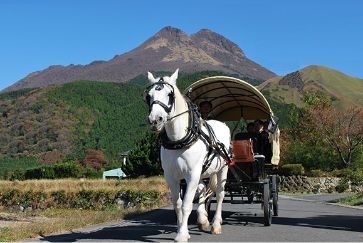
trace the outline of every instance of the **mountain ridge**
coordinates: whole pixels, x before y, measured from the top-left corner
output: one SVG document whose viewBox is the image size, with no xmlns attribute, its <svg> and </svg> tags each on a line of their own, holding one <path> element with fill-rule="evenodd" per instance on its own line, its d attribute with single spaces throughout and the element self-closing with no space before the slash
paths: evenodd
<svg viewBox="0 0 363 243">
<path fill-rule="evenodd" d="M 336 70 L 327 67 L 316 65 L 310 65 L 291 73 L 285 75 L 281 77 L 275 77 L 266 81 L 259 85 L 259 89 L 264 93 L 269 95 L 271 99 L 286 103 L 293 103 L 299 106 L 302 106 L 304 93 L 313 90 L 318 91 L 330 97 L 333 102 L 333 104 L 339 107 L 346 107 L 352 105 L 363 106 L 363 79 L 353 77 Z"/>
<path fill-rule="evenodd" d="M 221 35 L 212 31 L 207 29 L 203 29 L 191 35 L 189 35 L 180 29 L 169 26 L 167 26 L 135 48 L 120 55 L 116 55 L 111 59 L 107 61 L 97 60 L 85 65 L 52 65 L 45 69 L 33 72 L 2 91 L 5 92 L 25 88 L 44 87 L 50 85 L 56 85 L 70 82 L 78 80 L 90 80 L 120 82 L 124 82 L 148 71 L 173 71 L 177 68 L 186 73 L 192 73 L 202 71 L 218 71 L 244 78 L 254 79 L 263 81 L 276 76 L 276 74 L 253 61 L 247 58 L 239 46 Z"/>
</svg>

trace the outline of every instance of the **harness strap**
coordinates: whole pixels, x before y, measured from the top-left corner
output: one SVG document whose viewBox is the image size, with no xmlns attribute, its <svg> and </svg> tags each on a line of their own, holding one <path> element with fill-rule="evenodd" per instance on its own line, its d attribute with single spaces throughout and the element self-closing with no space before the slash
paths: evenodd
<svg viewBox="0 0 363 243">
<path fill-rule="evenodd" d="M 203 166 L 203 170 L 202 173 L 204 173 L 207 169 L 211 163 L 211 162 L 214 158 L 216 154 L 218 154 L 224 159 L 226 163 L 229 167 L 229 169 L 233 175 L 236 179 L 236 180 L 240 182 L 241 180 L 240 176 L 239 176 L 234 167 L 234 163 L 229 156 L 223 143 L 222 143 L 217 140 L 213 130 L 208 123 L 204 120 L 202 120 L 203 125 L 206 127 L 210 136 L 206 135 L 201 129 L 201 136 L 207 141 L 210 148 L 210 149 L 214 151 L 214 157 L 212 157 L 210 161 L 206 162 Z M 241 171 L 248 179 L 249 177 L 244 171 Z"/>
<path fill-rule="evenodd" d="M 198 115 L 194 110 L 193 104 L 189 100 L 187 101 L 188 105 L 189 119 L 189 123 L 187 131 L 187 133 L 182 139 L 175 141 L 171 141 L 168 137 L 164 128 L 160 134 L 161 142 L 162 146 L 167 149 L 171 150 L 175 150 L 189 147 L 195 143 L 198 139 L 199 138 L 200 124 L 199 119 L 200 119 Z M 173 117 L 169 119 L 172 119 L 176 117 Z M 181 113 L 176 116 L 183 114 Z"/>
<path fill-rule="evenodd" d="M 213 160 L 216 156 L 217 154 L 213 148 L 209 146 L 208 152 L 205 158 L 203 163 L 202 170 L 201 174 L 203 174 L 210 166 Z"/>
</svg>

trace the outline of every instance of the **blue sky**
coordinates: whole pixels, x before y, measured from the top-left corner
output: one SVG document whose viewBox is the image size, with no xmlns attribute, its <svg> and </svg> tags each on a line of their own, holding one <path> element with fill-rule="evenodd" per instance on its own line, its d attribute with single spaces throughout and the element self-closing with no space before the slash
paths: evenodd
<svg viewBox="0 0 363 243">
<path fill-rule="evenodd" d="M 8 86 L 32 72 L 46 68 L 51 65 L 86 64 L 95 60 L 110 60 L 114 55 L 124 53 L 136 47 L 165 26 L 173 26 L 191 34 L 203 28 L 207 28 L 224 36 L 239 45 L 248 57 L 279 75 L 283 75 L 311 64 L 321 65 L 336 69 L 353 76 L 363 78 L 363 0 L 306 0 L 302 1 L 254 0 L 247 1 L 239 0 L 221 0 L 147 1 L 136 0 L 128 1 L 86 0 L 0 0 L 0 90 Z"/>
</svg>

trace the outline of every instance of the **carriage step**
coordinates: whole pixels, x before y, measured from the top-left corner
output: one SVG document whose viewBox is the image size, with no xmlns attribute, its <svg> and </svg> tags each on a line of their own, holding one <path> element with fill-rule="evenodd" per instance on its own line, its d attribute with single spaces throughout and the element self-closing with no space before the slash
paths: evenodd
<svg viewBox="0 0 363 243">
<path fill-rule="evenodd" d="M 238 200 L 234 199 L 232 200 L 228 199 L 224 199 L 223 203 L 224 201 L 224 203 L 239 204 L 252 204 L 261 203 L 261 200 L 256 200 L 256 199 L 251 202 L 250 202 L 247 200 Z"/>
<path fill-rule="evenodd" d="M 234 199 L 229 201 L 231 202 L 229 203 L 234 204 L 243 204 L 248 202 L 245 200 L 236 200 Z"/>
</svg>

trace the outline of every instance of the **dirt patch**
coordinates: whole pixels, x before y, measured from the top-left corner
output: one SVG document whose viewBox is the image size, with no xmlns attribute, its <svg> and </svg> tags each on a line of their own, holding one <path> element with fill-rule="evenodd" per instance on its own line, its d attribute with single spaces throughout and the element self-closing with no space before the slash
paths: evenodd
<svg viewBox="0 0 363 243">
<path fill-rule="evenodd" d="M 14 227 L 18 225 L 19 224 L 28 224 L 32 223 L 43 222 L 50 219 L 40 216 L 31 216 L 21 215 L 14 213 L 10 213 L 0 212 L 0 228 L 9 227 Z"/>
</svg>

